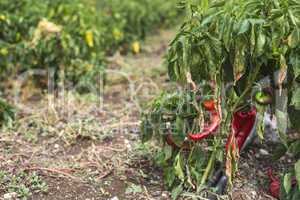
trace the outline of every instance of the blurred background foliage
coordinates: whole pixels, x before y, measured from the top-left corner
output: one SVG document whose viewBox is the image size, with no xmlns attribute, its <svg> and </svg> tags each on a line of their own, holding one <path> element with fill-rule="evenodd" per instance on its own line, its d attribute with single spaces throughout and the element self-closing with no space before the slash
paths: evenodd
<svg viewBox="0 0 300 200">
<path fill-rule="evenodd" d="M 88 76 L 91 81 L 93 76 L 97 72 L 103 71 L 105 64 L 105 56 L 114 54 L 119 49 L 123 54 L 132 51 L 137 54 L 140 49 L 138 42 L 154 31 L 158 28 L 172 25 L 177 19 L 179 13 L 176 7 L 176 0 L 163 1 L 157 0 L 86 0 L 1 0 L 0 5 L 0 66 L 2 78 L 9 74 L 14 75 L 29 69 L 43 69 L 52 68 L 56 70 L 60 69 L 64 69 L 66 78 L 73 83 L 77 83 L 82 80 L 87 80 Z"/>
<path fill-rule="evenodd" d="M 118 51 L 125 54 L 130 52 L 135 54 L 141 51 L 140 41 L 150 34 L 161 28 L 171 26 L 177 21 L 180 12 L 176 7 L 177 0 L 170 0 L 166 1 L 156 0 L 63 0 L 0 0 L 0 64 L 1 96 L 8 87 L 6 83 L 22 74 L 38 69 L 46 70 L 46 74 L 33 77 L 34 87 L 47 88 L 49 72 L 54 72 L 53 77 L 57 86 L 61 79 L 70 86 L 75 86 L 81 92 L 87 92 L 90 85 L 96 85 L 99 80 L 99 76 L 104 76 L 107 56 L 111 56 Z M 4 100 L 0 102 L 5 112 L 5 116 L 11 116 L 11 109 Z"/>
</svg>

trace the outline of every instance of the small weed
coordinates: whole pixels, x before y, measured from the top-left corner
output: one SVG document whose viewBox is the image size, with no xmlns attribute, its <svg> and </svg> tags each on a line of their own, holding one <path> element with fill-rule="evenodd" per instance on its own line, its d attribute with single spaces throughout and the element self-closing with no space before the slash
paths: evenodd
<svg viewBox="0 0 300 200">
<path fill-rule="evenodd" d="M 125 193 L 127 194 L 131 194 L 142 193 L 143 191 L 142 187 L 138 185 L 132 184 L 130 184 L 126 189 Z"/>
<path fill-rule="evenodd" d="M 17 193 L 18 198 L 24 199 L 28 199 L 30 197 L 35 193 L 47 193 L 48 189 L 48 186 L 37 173 L 34 172 L 29 174 L 24 172 L 20 172 L 16 174 L 10 174 L 6 171 L 0 170 L 0 184 L 4 189 L 5 192 L 13 193 L 13 192 Z"/>
</svg>

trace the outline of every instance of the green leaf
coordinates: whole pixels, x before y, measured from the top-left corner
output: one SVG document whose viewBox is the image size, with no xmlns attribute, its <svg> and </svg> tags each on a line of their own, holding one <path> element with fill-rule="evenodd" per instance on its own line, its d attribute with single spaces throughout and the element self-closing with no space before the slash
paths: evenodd
<svg viewBox="0 0 300 200">
<path fill-rule="evenodd" d="M 289 45 L 291 48 L 295 48 L 299 46 L 300 40 L 300 32 L 298 28 L 295 28 L 291 34 L 288 39 Z"/>
<path fill-rule="evenodd" d="M 242 34 L 248 31 L 250 27 L 250 24 L 248 20 L 247 19 L 245 20 L 241 23 L 240 28 L 238 32 L 238 35 Z"/>
<path fill-rule="evenodd" d="M 295 165 L 295 171 L 296 179 L 298 183 L 298 187 L 300 191 L 300 161 L 299 159 Z"/>
<path fill-rule="evenodd" d="M 163 150 L 164 152 L 165 158 L 164 159 L 165 161 L 169 160 L 172 156 L 172 150 L 173 150 L 171 146 L 169 145 L 165 145 Z"/>
<path fill-rule="evenodd" d="M 128 188 L 127 186 L 125 193 L 128 194 L 133 194 L 142 193 L 143 191 L 141 186 L 139 185 L 131 184 Z"/>
<path fill-rule="evenodd" d="M 180 185 L 179 185 L 175 188 L 172 190 L 172 195 L 171 193 L 172 200 L 176 200 L 182 192 L 183 191 L 183 187 L 181 183 Z"/>
<path fill-rule="evenodd" d="M 292 154 L 296 156 L 299 156 L 300 154 L 300 141 L 296 141 L 292 143 L 289 148 L 288 151 Z"/>
<path fill-rule="evenodd" d="M 296 110 L 294 106 L 289 106 L 288 109 L 288 113 L 290 121 L 292 125 L 292 128 L 298 131 L 300 131 L 300 117 L 299 119 L 300 114 L 300 110 Z"/>
<path fill-rule="evenodd" d="M 165 167 L 164 170 L 164 180 L 168 187 L 171 187 L 172 186 L 174 182 L 176 177 L 175 176 L 174 168 L 173 166 L 171 167 Z"/>
<path fill-rule="evenodd" d="M 153 132 L 153 127 L 149 120 L 148 119 L 144 119 L 141 124 L 141 139 L 143 143 L 147 142 L 148 141 L 152 138 Z"/>
<path fill-rule="evenodd" d="M 257 39 L 256 46 L 256 51 L 258 55 L 260 55 L 264 53 L 264 47 L 266 43 L 266 36 L 262 33 L 260 32 Z"/>
<path fill-rule="evenodd" d="M 175 124 L 176 126 L 176 134 L 173 134 L 173 139 L 174 143 L 178 146 L 181 146 L 183 143 L 185 138 L 185 134 L 182 133 L 185 133 L 185 125 L 184 121 L 181 117 L 177 117 L 176 120 Z"/>
<path fill-rule="evenodd" d="M 291 173 L 287 173 L 284 177 L 284 184 L 283 182 L 285 191 L 287 194 L 290 193 L 292 187 L 291 183 L 292 179 L 292 174 Z"/>
<path fill-rule="evenodd" d="M 300 190 L 296 190 L 294 194 L 293 195 L 292 200 L 299 200 L 300 198 Z"/>
<path fill-rule="evenodd" d="M 260 139 L 263 140 L 264 138 L 264 130 L 265 126 L 264 121 L 264 115 L 266 108 L 264 106 L 256 105 L 258 112 L 256 125 L 257 129 L 257 133 Z"/>
<path fill-rule="evenodd" d="M 276 161 L 277 160 L 284 156 L 285 155 L 287 151 L 287 147 L 286 146 L 282 144 L 278 144 L 276 147 L 274 152 L 272 156 L 272 160 Z"/>
<path fill-rule="evenodd" d="M 184 173 L 182 167 L 183 166 L 181 162 L 182 162 L 181 153 L 179 152 L 175 159 L 175 166 L 174 168 L 176 176 L 182 181 L 184 181 Z"/>
<path fill-rule="evenodd" d="M 287 114 L 277 109 L 276 108 L 275 115 L 277 120 L 279 136 L 282 142 L 287 146 L 288 146 L 287 143 L 287 137 L 286 133 L 288 125 L 288 121 Z"/>
<path fill-rule="evenodd" d="M 266 21 L 263 19 L 249 19 L 249 22 L 253 25 L 260 25 L 265 23 Z"/>
<path fill-rule="evenodd" d="M 295 78 L 298 78 L 296 77 L 300 76 L 300 57 L 298 52 L 296 51 L 292 51 L 292 53 L 290 55 L 290 62 L 293 68 Z"/>
<path fill-rule="evenodd" d="M 300 88 L 296 88 L 294 92 L 293 90 L 293 97 L 292 95 L 291 105 L 293 106 L 298 110 L 300 110 Z"/>
</svg>

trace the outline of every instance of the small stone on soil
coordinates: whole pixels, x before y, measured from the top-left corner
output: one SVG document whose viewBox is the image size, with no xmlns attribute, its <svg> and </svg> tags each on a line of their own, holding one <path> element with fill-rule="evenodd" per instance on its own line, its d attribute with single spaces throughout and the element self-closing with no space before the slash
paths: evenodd
<svg viewBox="0 0 300 200">
<path fill-rule="evenodd" d="M 264 149 L 260 149 L 259 152 L 260 154 L 264 156 L 268 156 L 269 154 L 269 152 L 268 151 Z"/>
<path fill-rule="evenodd" d="M 11 200 L 16 198 L 17 197 L 17 193 L 13 192 L 11 193 L 7 193 L 3 195 L 4 200 Z"/>
</svg>

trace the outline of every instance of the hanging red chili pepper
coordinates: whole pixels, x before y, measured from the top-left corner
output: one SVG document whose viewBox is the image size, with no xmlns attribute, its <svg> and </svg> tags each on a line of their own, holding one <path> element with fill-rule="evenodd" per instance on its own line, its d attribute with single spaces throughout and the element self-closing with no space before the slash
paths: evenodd
<svg viewBox="0 0 300 200">
<path fill-rule="evenodd" d="M 210 121 L 212 122 L 209 126 L 205 127 L 203 132 L 195 134 L 190 133 L 188 136 L 192 141 L 199 141 L 206 138 L 212 134 L 219 126 L 221 121 L 220 116 L 220 115 L 216 109 L 215 102 L 212 100 L 208 100 L 203 102 L 203 106 L 206 110 L 210 112 Z"/>
<path fill-rule="evenodd" d="M 246 143 L 247 139 L 255 130 L 255 126 L 257 111 L 255 107 L 252 107 L 250 111 L 246 112 L 242 111 L 239 111 L 235 113 L 234 114 L 231 126 L 231 134 L 230 134 L 226 144 L 226 151 L 228 151 L 230 144 L 232 147 L 232 138 L 234 135 L 236 143 L 238 147 L 238 148 L 240 152 Z"/>
</svg>

